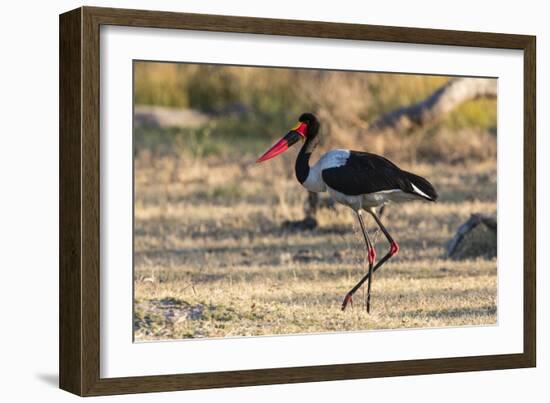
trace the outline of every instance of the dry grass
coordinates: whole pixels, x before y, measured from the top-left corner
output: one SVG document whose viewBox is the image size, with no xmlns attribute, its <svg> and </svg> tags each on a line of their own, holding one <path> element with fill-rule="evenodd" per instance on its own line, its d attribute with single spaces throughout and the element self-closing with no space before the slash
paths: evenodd
<svg viewBox="0 0 550 403">
<path fill-rule="evenodd" d="M 364 142 L 369 126 L 384 114 L 419 101 L 430 95 L 454 77 L 386 73 L 207 65 L 143 62 L 137 62 L 135 66 L 135 103 L 139 104 L 183 108 L 217 116 L 203 128 L 187 129 L 177 128 L 171 135 L 158 137 L 156 142 L 166 147 L 173 140 L 174 134 L 179 134 L 188 142 L 191 133 L 197 140 L 205 137 L 216 142 L 200 149 L 200 152 L 220 152 L 220 140 L 231 137 L 246 148 L 269 137 L 278 138 L 288 130 L 288 125 L 294 123 L 301 113 L 308 111 L 316 113 L 321 120 L 323 139 L 327 147 L 351 148 Z M 369 134 L 369 150 L 400 160 L 461 161 L 468 159 L 481 160 L 496 155 L 496 100 L 481 98 L 465 102 L 435 123 L 406 132 L 380 135 Z M 148 137 L 149 147 L 155 144 L 150 130 L 140 137 Z"/>
<path fill-rule="evenodd" d="M 340 306 L 344 295 L 365 272 L 365 256 L 359 229 L 350 210 L 343 207 L 321 210 L 319 217 L 320 227 L 310 232 L 287 232 L 281 226 L 282 220 L 302 218 L 306 193 L 293 178 L 291 154 L 256 166 L 252 156 L 243 156 L 239 162 L 215 156 L 201 159 L 165 157 L 151 159 L 139 154 L 136 159 L 135 196 L 135 335 L 137 340 L 279 334 L 413 327 L 480 325 L 496 323 L 496 304 L 497 274 L 495 258 L 454 261 L 443 258 L 445 245 L 459 225 L 474 212 L 494 214 L 496 210 L 496 165 L 494 160 L 465 166 L 447 164 L 403 166 L 429 178 L 440 192 L 441 200 L 437 204 L 415 203 L 389 207 L 383 219 L 401 246 L 401 252 L 376 274 L 373 283 L 373 310 L 370 316 L 364 310 L 361 291 L 356 295 L 354 308 L 342 313 Z M 383 254 L 387 245 L 382 236 L 377 236 L 378 256 Z"/>
</svg>

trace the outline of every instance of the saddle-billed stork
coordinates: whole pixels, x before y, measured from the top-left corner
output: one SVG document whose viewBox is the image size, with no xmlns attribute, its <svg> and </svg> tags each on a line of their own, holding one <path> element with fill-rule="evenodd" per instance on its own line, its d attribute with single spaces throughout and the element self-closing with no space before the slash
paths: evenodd
<svg viewBox="0 0 550 403">
<path fill-rule="evenodd" d="M 353 209 L 359 221 L 366 245 L 369 267 L 368 273 L 346 294 L 342 304 L 342 311 L 351 303 L 354 294 L 368 279 L 367 294 L 367 312 L 370 312 L 371 285 L 373 273 L 399 251 L 399 246 L 382 223 L 375 209 L 390 202 L 400 202 L 414 200 L 423 200 L 433 202 L 439 197 L 431 183 L 419 176 L 401 169 L 386 158 L 372 153 L 339 149 L 331 150 L 320 157 L 316 164 L 310 167 L 309 162 L 312 152 L 317 145 L 320 122 L 313 113 L 305 113 L 300 116 L 298 124 L 261 156 L 256 162 L 266 161 L 282 153 L 301 139 L 303 144 L 295 162 L 295 172 L 297 180 L 310 192 L 328 192 L 335 201 Z M 390 244 L 390 249 L 383 258 L 376 262 L 376 251 L 367 231 L 363 217 L 364 211 L 371 214 Z"/>
</svg>

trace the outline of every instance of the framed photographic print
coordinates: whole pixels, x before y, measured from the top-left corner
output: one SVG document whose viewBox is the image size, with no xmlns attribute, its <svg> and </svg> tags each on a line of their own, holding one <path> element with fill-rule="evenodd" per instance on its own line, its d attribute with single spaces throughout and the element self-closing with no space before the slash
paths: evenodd
<svg viewBox="0 0 550 403">
<path fill-rule="evenodd" d="M 60 15 L 60 388 L 83 396 L 502 369 L 535 366 L 535 37 L 520 35 L 83 7 Z"/>
</svg>

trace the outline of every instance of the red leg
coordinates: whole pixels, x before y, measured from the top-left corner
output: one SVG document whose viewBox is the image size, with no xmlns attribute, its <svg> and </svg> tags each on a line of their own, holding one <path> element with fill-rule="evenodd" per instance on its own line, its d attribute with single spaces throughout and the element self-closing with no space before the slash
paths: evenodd
<svg viewBox="0 0 550 403">
<path fill-rule="evenodd" d="M 370 306 L 371 288 L 373 268 L 376 258 L 376 252 L 374 247 L 371 242 L 362 217 L 361 211 L 357 211 L 357 215 L 364 237 L 365 243 L 367 250 L 367 254 L 369 266 L 368 276 L 369 280 L 367 290 L 367 312 L 370 313 Z M 356 290 L 351 290 L 346 296 L 342 304 L 342 310 L 345 310 L 348 304 L 352 303 L 352 297 Z"/>
<path fill-rule="evenodd" d="M 374 212 L 371 212 L 375 220 L 382 231 L 390 244 L 390 249 L 378 263 L 365 275 L 348 293 L 345 298 L 342 306 L 342 310 L 345 310 L 346 306 L 352 298 L 353 294 L 362 286 L 365 281 L 369 280 L 369 289 L 367 299 L 367 311 L 370 312 L 370 291 L 371 277 L 373 273 L 385 263 L 389 259 L 397 254 L 399 250 L 399 246 L 397 242 L 395 242 L 378 217 Z M 369 249 L 369 264 L 371 259 L 370 255 L 371 253 Z M 375 251 L 374 250 L 373 262 L 376 256 Z M 362 222 L 361 218 L 359 222 Z"/>
</svg>

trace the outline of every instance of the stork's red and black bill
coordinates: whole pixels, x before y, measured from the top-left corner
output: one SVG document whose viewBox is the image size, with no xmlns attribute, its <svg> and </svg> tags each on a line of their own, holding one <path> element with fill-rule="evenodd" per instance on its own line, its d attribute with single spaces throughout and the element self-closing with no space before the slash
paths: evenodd
<svg viewBox="0 0 550 403">
<path fill-rule="evenodd" d="M 285 151 L 301 139 L 305 139 L 306 135 L 307 125 L 301 122 L 282 138 L 278 141 L 259 158 L 258 157 L 257 163 L 262 162 L 271 159 Z"/>
</svg>

